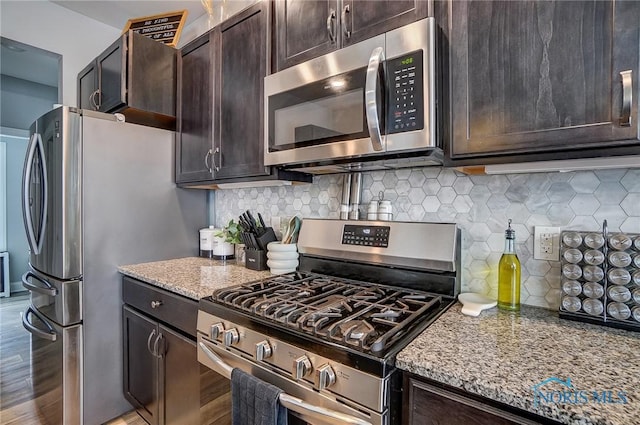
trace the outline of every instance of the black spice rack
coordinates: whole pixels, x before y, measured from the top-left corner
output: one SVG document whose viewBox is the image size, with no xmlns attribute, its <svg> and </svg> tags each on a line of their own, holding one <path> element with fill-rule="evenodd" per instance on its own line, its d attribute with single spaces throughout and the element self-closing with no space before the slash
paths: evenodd
<svg viewBox="0 0 640 425">
<path fill-rule="evenodd" d="M 559 312 L 560 317 L 568 319 L 636 331 L 640 331 L 640 234 L 634 233 L 608 232 L 606 219 L 601 232 L 563 231 L 560 236 L 561 254 L 561 300 Z"/>
</svg>

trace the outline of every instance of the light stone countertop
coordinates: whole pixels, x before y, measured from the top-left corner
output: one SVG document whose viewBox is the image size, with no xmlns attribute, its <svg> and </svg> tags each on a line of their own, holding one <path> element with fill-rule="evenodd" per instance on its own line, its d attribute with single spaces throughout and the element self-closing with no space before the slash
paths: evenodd
<svg viewBox="0 0 640 425">
<path fill-rule="evenodd" d="M 118 267 L 118 271 L 123 274 L 195 300 L 211 295 L 214 290 L 221 288 L 258 280 L 271 276 L 270 271 L 254 271 L 238 265 L 232 260 L 226 262 L 197 257 L 184 258 L 122 266 Z"/>
<path fill-rule="evenodd" d="M 623 425 L 640 424 L 640 333 L 560 319 L 557 312 L 533 307 L 523 306 L 519 314 L 500 312 L 495 308 L 481 313 L 479 317 L 464 316 L 460 311 L 461 305 L 456 304 L 398 354 L 396 364 L 400 369 L 567 424 L 594 425 Z M 603 391 L 608 398 L 603 402 Z M 554 377 L 559 380 L 545 381 Z"/>
</svg>

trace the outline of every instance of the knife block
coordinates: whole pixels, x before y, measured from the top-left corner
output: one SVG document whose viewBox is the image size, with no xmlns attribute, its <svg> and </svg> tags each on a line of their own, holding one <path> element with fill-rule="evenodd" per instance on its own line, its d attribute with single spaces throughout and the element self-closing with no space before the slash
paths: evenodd
<svg viewBox="0 0 640 425">
<path fill-rule="evenodd" d="M 257 250 L 247 249 L 245 252 L 245 267 L 249 269 L 259 271 L 268 270 L 267 261 L 266 251 L 262 250 Z"/>
</svg>

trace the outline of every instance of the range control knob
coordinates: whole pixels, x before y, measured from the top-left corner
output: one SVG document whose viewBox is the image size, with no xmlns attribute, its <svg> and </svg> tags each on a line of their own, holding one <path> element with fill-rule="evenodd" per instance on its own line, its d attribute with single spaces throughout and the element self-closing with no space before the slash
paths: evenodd
<svg viewBox="0 0 640 425">
<path fill-rule="evenodd" d="M 269 341 L 263 340 L 265 341 L 258 342 L 256 345 L 256 358 L 258 361 L 262 361 L 272 356 L 272 349 L 268 342 Z"/>
<path fill-rule="evenodd" d="M 315 377 L 314 382 L 316 389 L 321 390 L 327 388 L 335 383 L 336 379 L 335 373 L 329 364 L 324 364 L 315 370 Z"/>
<path fill-rule="evenodd" d="M 219 322 L 212 325 L 211 324 L 210 333 L 210 338 L 215 341 L 220 339 L 224 331 L 224 326 L 222 322 Z"/>
<path fill-rule="evenodd" d="M 293 378 L 297 380 L 301 379 L 308 375 L 312 372 L 312 367 L 311 363 L 309 359 L 306 355 L 303 355 L 294 360 L 292 374 Z"/>
<path fill-rule="evenodd" d="M 232 329 L 225 330 L 223 334 L 223 342 L 225 346 L 229 347 L 239 342 L 239 334 L 236 328 L 230 328 Z"/>
</svg>

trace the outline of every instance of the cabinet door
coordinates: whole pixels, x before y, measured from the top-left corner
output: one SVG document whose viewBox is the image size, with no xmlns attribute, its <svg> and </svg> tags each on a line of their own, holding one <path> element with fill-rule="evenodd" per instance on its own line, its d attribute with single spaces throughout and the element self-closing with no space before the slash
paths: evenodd
<svg viewBox="0 0 640 425">
<path fill-rule="evenodd" d="M 472 399 L 442 389 L 414 379 L 410 378 L 404 382 L 408 382 L 408 388 L 405 392 L 408 396 L 409 409 L 403 409 L 410 416 L 403 422 L 408 425 L 504 425 L 527 424 L 532 425 L 538 423 Z"/>
<path fill-rule="evenodd" d="M 164 396 L 164 423 L 168 425 L 199 424 L 200 402 L 200 365 L 197 359 L 197 351 L 195 342 L 160 324 L 159 328 L 162 336 L 162 351 L 164 359 L 162 370 L 163 379 L 161 379 Z"/>
<path fill-rule="evenodd" d="M 274 2 L 275 12 L 275 50 L 276 50 L 274 71 L 278 71 L 291 66 L 332 51 L 338 47 L 338 39 L 339 13 L 337 0 L 284 0 Z"/>
<path fill-rule="evenodd" d="M 140 34 L 129 31 L 128 36 L 127 72 L 127 106 L 139 110 L 175 117 L 176 69 L 176 50 L 171 47 Z"/>
<path fill-rule="evenodd" d="M 459 158 L 495 154 L 512 154 L 638 145 L 637 101 L 631 107 L 631 125 L 621 125 L 623 90 L 621 72 L 630 71 L 634 90 L 627 89 L 627 100 L 632 91 L 638 92 L 638 72 L 640 3 L 621 1 L 451 1 L 449 5 L 451 17 L 450 52 L 452 119 L 452 158 Z"/>
<path fill-rule="evenodd" d="M 428 7 L 428 2 L 423 0 L 380 0 L 376 1 L 364 0 L 343 0 L 341 14 L 341 27 L 342 47 L 356 43 L 418 20 L 427 17 Z"/>
<path fill-rule="evenodd" d="M 97 110 L 97 102 L 96 98 L 97 94 L 97 81 L 96 62 L 94 61 L 86 67 L 78 74 L 77 93 L 78 98 L 77 103 L 79 108 L 84 109 Z"/>
<path fill-rule="evenodd" d="M 98 78 L 99 93 L 98 98 L 99 110 L 103 112 L 112 112 L 126 104 L 126 56 L 127 52 L 126 41 L 126 35 L 123 35 L 107 49 L 97 58 Z"/>
<path fill-rule="evenodd" d="M 211 157 L 213 141 L 213 105 L 214 91 L 213 56 L 214 49 L 212 33 L 207 33 L 186 46 L 182 49 L 178 58 L 178 70 L 176 139 L 175 172 L 176 183 L 210 180 L 212 178 Z"/>
<path fill-rule="evenodd" d="M 124 366 L 124 396 L 136 409 L 141 416 L 151 425 L 161 424 L 159 417 L 160 413 L 159 408 L 160 401 L 159 394 L 159 359 L 150 351 L 159 336 L 159 332 L 156 322 L 144 316 L 125 306 L 123 312 Z"/>
<path fill-rule="evenodd" d="M 213 157 L 216 180 L 225 178 L 263 175 L 267 174 L 264 164 L 263 88 L 267 62 L 267 2 L 261 2 L 221 24 L 219 35 L 220 39 L 219 47 L 220 69 L 217 81 L 218 85 L 215 115 L 218 128 L 214 137 L 216 147 Z"/>
</svg>

